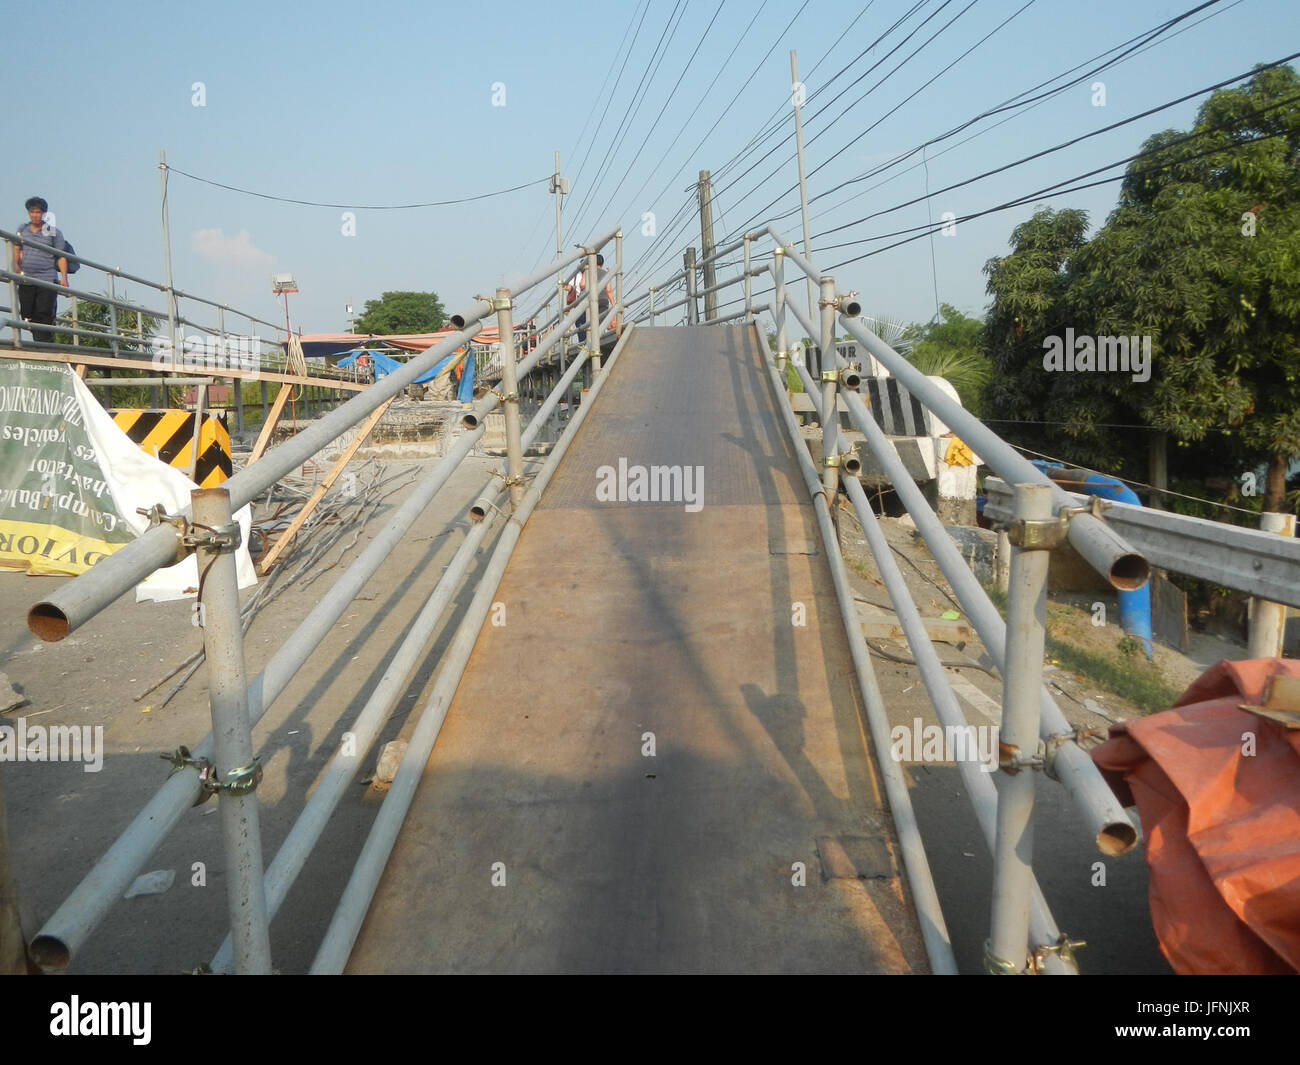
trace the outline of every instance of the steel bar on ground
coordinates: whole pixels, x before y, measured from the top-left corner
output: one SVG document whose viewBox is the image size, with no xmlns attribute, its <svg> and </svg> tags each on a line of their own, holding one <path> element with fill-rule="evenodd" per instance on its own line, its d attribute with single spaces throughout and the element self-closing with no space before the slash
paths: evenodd
<svg viewBox="0 0 1300 1065">
<path fill-rule="evenodd" d="M 1001 787 L 997 812 L 991 928 L 985 955 L 986 968 L 992 974 L 1019 974 L 1029 969 L 1029 903 L 1032 883 L 1033 815 L 1039 730 L 1039 699 L 1045 642 L 1046 590 L 1049 553 L 1045 547 L 1014 546 L 1012 554 L 999 752 L 1001 771 L 1008 774 Z M 1044 484 L 1016 484 L 1016 519 L 1025 524 L 1024 542 L 1030 541 L 1029 523 L 1049 522 L 1052 517 L 1051 489 Z"/>
<path fill-rule="evenodd" d="M 255 760 L 246 697 L 246 681 L 235 556 L 240 527 L 234 520 L 229 494 L 225 488 L 197 489 L 191 494 L 195 528 L 207 532 L 196 549 L 200 590 L 197 608 L 204 638 L 214 743 L 213 775 L 220 784 L 219 799 L 228 900 L 236 971 L 241 974 L 271 974 L 271 961 L 268 920 L 263 882 L 260 820 L 256 788 L 261 776 L 261 765 Z"/>
<path fill-rule="evenodd" d="M 177 528 L 166 523 L 153 527 L 85 573 L 60 587 L 48 598 L 31 607 L 28 617 L 29 628 L 44 641 L 59 641 L 161 566 L 178 561 Z M 406 387 L 411 382 L 481 330 L 478 324 L 449 336 L 295 436 L 245 468 L 225 483 L 236 511 L 271 487 L 274 483 Z"/>
<path fill-rule="evenodd" d="M 426 767 L 448 709 L 512 553 L 525 524 L 609 376 L 607 372 L 594 376 L 591 393 L 572 419 L 522 501 L 502 531 L 486 571 L 480 576 L 476 593 L 444 657 L 434 688 L 422 711 L 418 723 L 309 972 L 314 975 L 343 972 L 397 836 Z M 612 367 L 635 330 L 629 330 L 614 348 L 608 365 Z"/>
<path fill-rule="evenodd" d="M 874 747 L 877 752 L 887 752 L 891 747 L 888 719 L 856 613 L 853 596 L 830 516 L 824 491 L 785 396 L 784 386 L 773 363 L 763 360 L 775 391 L 776 404 L 793 447 L 816 513 L 829 568 L 831 572 Z M 899 838 L 899 844 L 931 966 L 935 973 L 957 973 L 956 962 L 902 771 L 898 763 L 882 755 L 878 761 Z M 761 344 L 763 338 L 754 325 Z"/>
<path fill-rule="evenodd" d="M 188 768 L 172 774 L 39 931 L 32 944 L 32 955 L 44 969 L 64 969 L 89 935 L 138 874 L 146 861 L 200 794 L 198 770 Z M 419 481 L 391 519 L 345 571 L 247 686 L 247 710 L 250 727 L 259 721 L 379 567 L 383 563 L 483 433 L 482 427 L 462 435 L 444 458 Z M 213 738 L 210 734 L 192 750 L 196 759 L 211 755 Z"/>
<path fill-rule="evenodd" d="M 947 734 L 954 730 L 967 737 L 967 758 L 955 758 L 973 810 L 991 855 L 995 849 L 998 797 L 990 771 L 978 760 L 976 734 L 961 709 L 885 536 L 858 479 L 846 474 L 842 478 L 845 491 L 857 514 L 866 539 L 936 713 Z M 1060 933 L 1036 878 L 1031 878 L 1029 925 L 1034 946 L 1050 946 L 1058 941 Z M 1072 974 L 1078 972 L 1055 952 L 1047 955 L 1045 971 L 1050 974 Z"/>
<path fill-rule="evenodd" d="M 1004 676 L 1006 626 L 895 451 L 857 393 L 843 393 L 849 414 L 921 533 L 934 558 L 970 618 L 995 665 Z M 1123 808 L 1087 754 L 1076 743 L 1068 742 L 1057 747 L 1048 768 L 1065 788 L 1086 823 L 1100 851 L 1112 857 L 1126 852 L 1136 844 L 1138 835 Z M 1069 735 L 1074 730 L 1047 691 L 1040 687 L 1041 729 L 1044 740 L 1054 735 Z"/>
</svg>

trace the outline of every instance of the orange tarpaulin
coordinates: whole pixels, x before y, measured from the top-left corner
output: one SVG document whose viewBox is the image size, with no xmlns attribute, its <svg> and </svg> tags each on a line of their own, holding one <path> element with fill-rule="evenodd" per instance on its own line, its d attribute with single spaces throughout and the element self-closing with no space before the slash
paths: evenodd
<svg viewBox="0 0 1300 1065">
<path fill-rule="evenodd" d="M 1166 958 L 1182 974 L 1280 974 L 1300 972 L 1300 731 L 1239 708 L 1242 703 L 1260 704 L 1267 678 L 1277 673 L 1300 677 L 1300 661 L 1262 659 L 1242 662 L 1223 661 L 1205 672 L 1168 711 L 1112 727 L 1111 738 L 1091 753 L 1123 803 L 1138 805 L 1145 834 L 1153 927 Z"/>
</svg>

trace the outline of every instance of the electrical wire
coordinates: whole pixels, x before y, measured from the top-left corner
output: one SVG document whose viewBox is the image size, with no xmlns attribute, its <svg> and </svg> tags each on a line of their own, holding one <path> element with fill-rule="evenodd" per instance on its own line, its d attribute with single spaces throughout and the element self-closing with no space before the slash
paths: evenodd
<svg viewBox="0 0 1300 1065">
<path fill-rule="evenodd" d="M 454 199 L 422 203 L 390 205 L 370 205 L 339 203 L 326 203 L 273 195 L 225 184 L 180 170 L 168 164 L 163 164 L 167 171 L 202 183 L 242 194 L 279 202 L 318 207 L 360 210 L 407 210 L 454 205 L 486 199 L 511 193 L 549 181 L 550 175 L 505 189 Z"/>
</svg>

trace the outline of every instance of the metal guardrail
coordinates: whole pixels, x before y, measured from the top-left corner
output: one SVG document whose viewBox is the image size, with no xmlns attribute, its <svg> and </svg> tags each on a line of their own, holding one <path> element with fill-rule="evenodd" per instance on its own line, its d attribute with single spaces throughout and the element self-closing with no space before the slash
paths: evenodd
<svg viewBox="0 0 1300 1065">
<path fill-rule="evenodd" d="M 706 291 L 744 284 L 743 310 L 704 323 L 749 320 L 767 309 L 776 327 L 776 349 L 768 366 L 775 386 L 785 392 L 787 367 L 794 365 L 823 428 L 821 482 L 810 489 L 819 508 L 842 489 L 857 513 L 936 713 L 946 730 L 970 730 L 856 475 L 860 466 L 831 412 L 842 404 L 904 504 L 1004 678 L 1000 768 L 1007 775 L 1001 793 L 973 761 L 958 761 L 959 771 L 995 862 L 993 907 L 984 963 L 989 972 L 1077 972 L 1072 943 L 1058 928 L 1029 867 L 1035 777 L 1040 771 L 1063 784 L 1101 854 L 1116 855 L 1133 848 L 1139 835 L 1042 683 L 1046 552 L 1066 540 L 1118 590 L 1144 585 L 1151 563 L 1300 606 L 1300 541 L 1119 503 L 1104 506 L 1064 492 L 860 322 L 861 307 L 769 225 L 712 252 L 714 261 L 743 247 L 746 265 L 741 274 Z M 1012 579 L 1005 622 L 978 582 L 857 392 L 862 372 L 846 363 L 834 344 L 836 322 L 1005 480 L 991 479 L 989 513 L 1012 529 Z M 694 276 L 703 266 L 687 255 L 686 297 L 656 308 L 652 297 L 671 282 L 650 288 L 650 304 L 638 313 L 639 322 L 685 305 L 688 321 L 698 321 L 701 292 Z M 791 262 L 820 289 L 818 323 L 787 298 L 784 262 Z M 889 750 L 888 729 L 882 731 L 867 680 L 863 696 L 878 751 Z M 749 281 L 767 269 L 775 288 L 770 305 L 755 306 Z M 769 237 L 775 242 L 770 265 L 756 270 L 751 263 L 753 241 Z M 811 351 L 791 345 L 786 310 L 816 347 Z M 930 882 L 923 852 L 906 863 L 913 882 Z M 833 571 L 839 563 L 838 540 L 824 536 Z M 845 628 L 860 636 L 855 616 L 844 610 Z M 795 355 L 820 353 L 821 365 L 807 365 Z M 940 912 L 927 920 L 942 928 Z"/>
<path fill-rule="evenodd" d="M 75 254 L 64 253 L 63 257 L 103 276 L 104 292 L 92 291 L 82 279 L 65 286 L 17 273 L 14 248 L 31 246 L 48 252 L 48 246 L 21 232 L 0 230 L 6 249 L 4 269 L 0 269 L 0 278 L 7 284 L 11 308 L 0 321 L 0 330 L 7 328 L 12 348 L 76 353 L 74 349 L 105 350 L 115 356 L 133 352 L 150 358 L 160 370 L 183 372 L 230 369 L 282 371 L 286 366 L 285 354 L 277 346 L 284 344 L 285 327 L 219 303 Z M 30 323 L 17 316 L 19 285 L 52 291 L 71 300 L 68 315 L 51 326 Z M 161 310 L 123 298 L 116 290 L 120 281 L 140 286 L 166 299 L 168 306 Z M 81 302 L 107 307 L 109 323 L 88 328 L 78 321 Z M 216 325 L 179 312 L 181 300 L 215 311 Z M 36 341 L 33 329 L 70 335 L 71 345 Z M 169 324 L 167 336 L 150 335 L 143 328 L 141 315 Z M 135 315 L 136 329 L 128 333 L 119 328 L 119 311 Z M 249 334 L 231 333 L 230 326 L 241 320 L 249 325 Z M 24 344 L 22 331 L 33 332 L 32 339 Z M 264 338 L 257 327 L 265 327 L 271 334 Z M 179 309 L 172 318 L 172 300 Z M 317 376 L 338 376 L 327 370 Z"/>
<path fill-rule="evenodd" d="M 271 972 L 268 927 L 334 808 L 409 681 L 428 637 L 451 601 L 500 511 L 491 501 L 509 485 L 513 512 L 499 538 L 489 570 L 496 578 L 481 580 L 468 618 L 462 623 L 415 739 L 431 747 L 477 631 L 498 579 L 524 521 L 590 404 L 582 406 L 530 488 L 523 491 L 522 451 L 542 429 L 582 372 L 594 375 L 593 395 L 602 381 L 599 338 L 624 332 L 611 324 L 622 317 L 621 230 L 613 229 L 514 286 L 476 300 L 450 319 L 458 330 L 232 477 L 219 489 L 194 492 L 193 514 L 163 515 L 147 532 L 31 608 L 27 622 L 44 641 L 59 641 L 149 574 L 195 551 L 212 564 L 200 589 L 205 650 L 209 659 L 213 733 L 193 748 L 176 753 L 174 772 L 40 930 L 29 947 L 32 958 L 45 969 L 64 969 L 191 804 L 211 791 L 219 792 L 227 865 L 231 935 L 214 960 L 214 967 L 245 973 Z M 415 487 L 400 507 L 255 677 L 246 679 L 232 551 L 239 532 L 230 515 L 388 401 L 412 381 L 481 331 L 484 320 L 495 318 L 500 333 L 501 384 L 478 397 L 464 419 L 468 430 Z M 507 459 L 484 484 L 472 513 L 482 518 L 447 567 L 411 630 L 269 869 L 263 870 L 255 788 L 261 774 L 250 732 L 484 433 L 482 419 L 499 406 L 506 412 Z M 585 260 L 589 301 L 573 309 L 517 359 L 512 317 L 516 298 L 553 277 L 560 281 L 576 261 Z M 603 322 L 597 320 L 596 251 L 614 240 L 619 268 L 615 300 Z M 385 846 L 379 837 L 404 815 L 401 795 L 414 771 L 404 762 L 362 857 L 368 862 Z M 519 418 L 520 380 L 537 370 L 553 386 L 526 429 Z M 587 346 L 569 350 L 570 331 L 585 312 L 594 324 Z M 328 940 L 345 961 L 344 938 L 352 916 L 338 916 Z M 359 868 L 353 880 L 378 874 Z M 316 972 L 333 964 L 318 958 Z M 339 912 L 355 915 L 352 901 Z"/>
</svg>

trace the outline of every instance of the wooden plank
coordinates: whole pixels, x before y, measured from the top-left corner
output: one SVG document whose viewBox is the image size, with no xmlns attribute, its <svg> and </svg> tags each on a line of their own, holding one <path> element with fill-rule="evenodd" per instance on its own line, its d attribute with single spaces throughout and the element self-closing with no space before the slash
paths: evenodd
<svg viewBox="0 0 1300 1065">
<path fill-rule="evenodd" d="M 865 636 L 876 638 L 889 638 L 905 640 L 904 631 L 895 613 L 857 598 L 856 603 L 860 623 Z M 969 642 L 973 636 L 970 623 L 962 619 L 921 618 L 927 635 L 933 641 L 955 644 Z"/>
<path fill-rule="evenodd" d="M 267 574 L 320 502 L 394 400 L 390 399 L 378 408 L 362 423 L 352 441 L 348 445 L 317 488 L 263 559 L 261 565 L 262 576 Z"/>
<path fill-rule="evenodd" d="M 80 353 L 64 353 L 38 352 L 23 348 L 1 347 L 0 358 L 12 358 L 33 361 L 72 363 L 89 366 L 119 369 L 133 369 L 216 378 L 238 378 L 248 380 L 320 386 L 354 392 L 364 391 L 370 385 L 342 378 L 306 377 L 265 370 L 245 370 L 227 367 L 207 373 L 200 367 L 157 365 L 150 359 L 135 359 L 107 356 L 87 356 Z"/>
<path fill-rule="evenodd" d="M 280 417 L 284 407 L 294 388 L 293 384 L 285 384 L 281 388 L 262 427 L 257 441 L 248 461 L 248 466 L 260 458 L 268 445 L 273 434 L 274 427 Z"/>
</svg>

